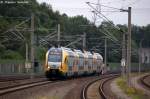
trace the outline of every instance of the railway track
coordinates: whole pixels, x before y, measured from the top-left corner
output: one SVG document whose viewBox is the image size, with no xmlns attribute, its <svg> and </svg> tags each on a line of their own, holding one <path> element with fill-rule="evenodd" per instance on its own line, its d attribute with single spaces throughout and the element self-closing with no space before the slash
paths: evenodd
<svg viewBox="0 0 150 99">
<path fill-rule="evenodd" d="M 6 89 L 14 87 L 21 86 L 34 83 L 46 81 L 48 80 L 45 78 L 38 78 L 40 79 L 37 78 L 35 79 L 29 79 L 19 80 L 15 81 L 17 80 L 13 81 L 9 81 L 1 83 L 0 84 L 3 86 L 0 86 L 0 90 Z"/>
<path fill-rule="evenodd" d="M 81 99 L 90 99 L 86 96 L 88 95 L 87 91 L 90 86 L 95 83 L 99 81 L 101 81 L 98 87 L 98 91 L 100 92 L 98 92 L 100 97 L 97 99 L 101 98 L 99 99 L 109 99 L 107 95 L 104 90 L 105 83 L 119 76 L 118 74 L 112 74 L 108 75 L 105 75 L 100 78 L 99 78 L 88 83 L 83 89 L 81 93 Z"/>
<path fill-rule="evenodd" d="M 6 88 L 2 88 L 0 91 L 0 96 L 3 95 L 11 93 L 16 91 L 25 89 L 33 87 L 47 84 L 52 83 L 54 82 L 50 81 L 39 81 L 41 82 L 36 82 L 24 84 L 19 85 L 15 86 L 11 86 Z"/>
<path fill-rule="evenodd" d="M 16 75 L 12 76 L 0 76 L 0 82 L 4 82 L 11 81 L 21 80 L 30 79 L 30 75 L 23 75 L 19 76 Z M 42 78 L 46 76 L 43 75 L 35 75 L 34 78 Z"/>
<path fill-rule="evenodd" d="M 149 84 L 150 80 L 150 74 L 143 76 L 140 80 L 142 84 L 143 85 L 149 89 L 150 89 L 150 82 Z"/>
</svg>

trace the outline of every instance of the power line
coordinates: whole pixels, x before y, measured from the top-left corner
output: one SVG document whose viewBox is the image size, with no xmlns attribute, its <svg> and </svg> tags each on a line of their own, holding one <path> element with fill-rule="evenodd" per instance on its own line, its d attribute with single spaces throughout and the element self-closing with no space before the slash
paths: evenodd
<svg viewBox="0 0 150 99">
<path fill-rule="evenodd" d="M 108 21 L 108 23 L 109 23 L 115 28 L 119 30 L 121 30 L 118 26 L 114 26 L 114 24 L 104 15 L 96 9 L 89 3 L 91 2 L 87 2 L 88 5 L 93 9 L 94 9 L 99 17 L 103 18 L 103 19 Z M 99 13 L 101 16 L 98 15 Z"/>
<path fill-rule="evenodd" d="M 136 4 L 136 3 L 142 1 L 140 0 L 136 0 L 132 2 L 127 5 L 123 6 L 123 8 L 124 8 L 128 6 L 130 6 Z"/>
<path fill-rule="evenodd" d="M 78 38 L 76 41 L 72 42 L 69 44 L 64 47 L 67 47 L 80 41 L 81 39 L 82 41 L 82 38 Z"/>
<path fill-rule="evenodd" d="M 120 8 L 113 7 L 100 4 L 101 5 L 99 6 L 101 6 L 113 9 L 120 10 Z M 99 4 L 98 4 L 92 3 L 90 4 L 99 5 Z M 91 2 L 87 2 L 87 4 L 89 3 Z"/>
</svg>

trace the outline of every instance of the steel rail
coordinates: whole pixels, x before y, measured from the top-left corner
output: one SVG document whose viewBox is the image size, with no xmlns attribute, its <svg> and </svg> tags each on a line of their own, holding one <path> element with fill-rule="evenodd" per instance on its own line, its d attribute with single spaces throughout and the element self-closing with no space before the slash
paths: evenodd
<svg viewBox="0 0 150 99">
<path fill-rule="evenodd" d="M 82 91 L 81 91 L 81 99 L 89 99 L 87 98 L 87 91 L 89 87 L 94 83 L 100 80 L 106 79 L 106 78 L 110 78 L 113 79 L 115 77 L 119 76 L 119 74 L 109 74 L 109 75 L 104 75 L 101 78 L 99 78 L 90 82 L 88 84 L 83 87 Z M 107 99 L 105 98 L 106 95 L 104 95 L 104 92 L 102 92 L 103 93 L 103 95 L 101 94 L 101 92 L 100 92 L 100 87 L 99 87 L 99 94 L 102 96 L 103 99 Z M 107 82 L 107 81 L 106 81 Z M 101 85 L 100 86 L 101 86 Z M 103 86 L 103 85 L 102 85 Z"/>
<path fill-rule="evenodd" d="M 0 90 L 0 95 L 3 95 L 11 93 L 16 91 L 25 89 L 33 87 L 47 84 L 52 83 L 54 82 L 50 81 L 42 81 L 40 82 L 34 82 L 29 84 L 25 84 L 13 87 L 7 88 L 2 89 L 4 90 Z"/>
<path fill-rule="evenodd" d="M 146 83 L 145 79 L 150 76 L 150 74 L 143 76 L 140 80 L 143 85 L 150 89 L 150 84 Z"/>
</svg>

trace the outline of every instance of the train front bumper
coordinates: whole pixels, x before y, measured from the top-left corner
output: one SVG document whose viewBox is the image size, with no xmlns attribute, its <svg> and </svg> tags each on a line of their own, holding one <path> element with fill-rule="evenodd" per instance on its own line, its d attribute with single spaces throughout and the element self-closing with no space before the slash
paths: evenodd
<svg viewBox="0 0 150 99">
<path fill-rule="evenodd" d="M 61 77 L 65 76 L 65 73 L 64 73 L 58 69 L 50 69 L 45 72 L 47 73 L 45 73 L 47 78 L 54 78 Z"/>
</svg>

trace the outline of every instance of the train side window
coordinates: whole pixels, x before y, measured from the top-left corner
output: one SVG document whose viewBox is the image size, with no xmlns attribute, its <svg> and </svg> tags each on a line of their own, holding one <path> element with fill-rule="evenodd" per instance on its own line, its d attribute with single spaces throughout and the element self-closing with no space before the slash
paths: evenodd
<svg viewBox="0 0 150 99">
<path fill-rule="evenodd" d="M 79 66 L 83 66 L 83 62 L 84 62 L 82 57 L 80 57 L 80 58 L 79 62 L 80 60 Z"/>
<path fill-rule="evenodd" d="M 69 68 L 71 65 L 71 57 L 69 55 L 68 64 Z"/>
<path fill-rule="evenodd" d="M 73 56 L 69 56 L 68 59 L 68 66 L 73 66 L 74 58 Z"/>
<path fill-rule="evenodd" d="M 70 55 L 69 60 L 69 65 L 71 68 L 72 64 L 72 57 Z"/>
</svg>

